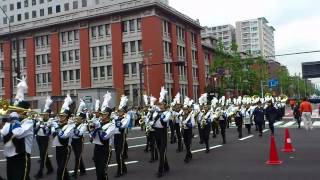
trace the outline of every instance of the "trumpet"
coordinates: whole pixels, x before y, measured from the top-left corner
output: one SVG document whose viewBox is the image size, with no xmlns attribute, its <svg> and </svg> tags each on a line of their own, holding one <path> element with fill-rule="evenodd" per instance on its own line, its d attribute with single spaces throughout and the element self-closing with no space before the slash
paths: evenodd
<svg viewBox="0 0 320 180">
<path fill-rule="evenodd" d="M 32 109 L 27 109 L 14 106 L 10 106 L 9 102 L 7 100 L 1 99 L 0 102 L 0 110 L 1 108 L 4 113 L 5 111 L 5 113 L 14 111 L 20 114 L 27 113 L 29 113 L 29 115 L 36 115 L 40 114 L 36 111 L 30 110 Z M 2 114 L 0 115 L 4 115 L 6 114 Z"/>
</svg>

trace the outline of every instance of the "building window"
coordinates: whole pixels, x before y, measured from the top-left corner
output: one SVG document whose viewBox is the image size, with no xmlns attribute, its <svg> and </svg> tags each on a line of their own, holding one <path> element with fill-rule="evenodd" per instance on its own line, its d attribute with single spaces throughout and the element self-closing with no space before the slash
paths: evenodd
<svg viewBox="0 0 320 180">
<path fill-rule="evenodd" d="M 65 3 L 64 5 L 64 9 L 65 11 L 69 11 L 69 3 Z"/>
<path fill-rule="evenodd" d="M 127 21 L 123 21 L 122 24 L 122 32 L 124 33 L 128 32 L 128 28 Z"/>
<path fill-rule="evenodd" d="M 68 31 L 68 41 L 72 41 L 73 39 L 73 33 L 72 35 L 73 31 Z"/>
<path fill-rule="evenodd" d="M 99 46 L 99 57 L 104 57 L 104 46 Z"/>
<path fill-rule="evenodd" d="M 61 40 L 64 44 L 66 41 L 66 32 L 62 32 L 61 35 Z"/>
<path fill-rule="evenodd" d="M 42 83 L 46 83 L 47 82 L 46 79 L 46 74 L 42 74 Z"/>
<path fill-rule="evenodd" d="M 41 64 L 40 59 L 40 55 L 37 55 L 36 58 L 36 62 L 37 66 L 40 66 Z"/>
<path fill-rule="evenodd" d="M 78 1 L 73 1 L 73 9 L 78 9 Z"/>
<path fill-rule="evenodd" d="M 36 11 L 32 11 L 32 18 L 36 18 Z"/>
<path fill-rule="evenodd" d="M 92 57 L 95 58 L 97 57 L 97 47 L 92 47 Z"/>
<path fill-rule="evenodd" d="M 130 30 L 131 32 L 135 31 L 135 20 L 130 20 L 129 23 Z"/>
<path fill-rule="evenodd" d="M 106 48 L 106 56 L 109 57 L 111 56 L 112 52 L 111 51 L 111 47 L 112 49 L 111 45 L 107 45 Z"/>
<path fill-rule="evenodd" d="M 36 5 L 36 0 L 32 0 L 32 6 Z"/>
<path fill-rule="evenodd" d="M 67 71 L 63 71 L 63 81 L 65 82 L 69 81 L 67 79 Z"/>
<path fill-rule="evenodd" d="M 74 38 L 75 40 L 79 40 L 79 30 L 75 30 L 74 33 Z"/>
<path fill-rule="evenodd" d="M 25 20 L 28 20 L 29 18 L 29 13 L 27 11 L 25 14 Z"/>
<path fill-rule="evenodd" d="M 69 57 L 69 63 L 73 63 L 73 51 L 69 51 L 68 53 Z"/>
<path fill-rule="evenodd" d="M 129 43 L 128 42 L 124 42 L 123 45 L 123 53 L 126 54 L 129 52 Z"/>
<path fill-rule="evenodd" d="M 138 74 L 137 73 L 137 63 L 135 62 L 133 63 L 131 63 L 132 73 L 134 75 Z"/>
<path fill-rule="evenodd" d="M 106 24 L 108 25 L 105 25 L 105 28 L 106 36 L 110 36 L 111 35 L 111 31 L 110 24 Z"/>
<path fill-rule="evenodd" d="M 125 64 L 123 65 L 124 69 L 124 73 L 125 75 L 129 75 L 129 64 Z"/>
<path fill-rule="evenodd" d="M 44 0 L 40 0 L 40 4 L 43 4 L 44 2 Z"/>
<path fill-rule="evenodd" d="M 48 7 L 48 15 L 52 14 L 52 7 Z"/>
<path fill-rule="evenodd" d="M 80 80 L 80 69 L 77 69 L 76 72 L 76 80 Z"/>
<path fill-rule="evenodd" d="M 51 55 L 49 54 L 47 54 L 47 63 L 50 64 L 51 64 Z"/>
<path fill-rule="evenodd" d="M 42 65 L 48 64 L 46 62 L 46 55 L 44 54 L 40 56 L 43 58 L 41 58 L 42 60 Z"/>
<path fill-rule="evenodd" d="M 130 49 L 131 53 L 135 53 L 136 51 L 136 46 L 135 41 L 131 41 L 130 44 Z"/>
<path fill-rule="evenodd" d="M 67 59 L 67 54 L 65 50 L 63 53 L 62 51 L 62 62 L 65 63 L 66 63 Z"/>
<path fill-rule="evenodd" d="M 57 5 L 56 8 L 56 13 L 62 12 L 61 11 L 60 5 Z"/>
<path fill-rule="evenodd" d="M 44 9 L 40 9 L 40 16 L 44 16 Z"/>
<path fill-rule="evenodd" d="M 17 21 L 21 21 L 21 14 L 18 14 L 17 17 Z"/>
<path fill-rule="evenodd" d="M 10 11 L 14 10 L 14 4 L 10 4 Z"/>
<path fill-rule="evenodd" d="M 38 74 L 36 75 L 37 83 L 38 84 L 42 83 L 41 82 L 40 78 L 41 80 L 40 75 L 41 74 Z"/>
<path fill-rule="evenodd" d="M 3 24 L 7 24 L 8 22 L 7 21 L 7 17 L 3 17 Z"/>
<path fill-rule="evenodd" d="M 137 21 L 137 30 L 140 31 L 141 29 L 141 18 L 138 18 Z"/>
<path fill-rule="evenodd" d="M 14 16 L 10 16 L 10 22 L 13 23 L 14 21 Z"/>
<path fill-rule="evenodd" d="M 107 73 L 108 77 L 112 77 L 112 66 L 108 65 L 110 66 L 107 66 Z"/>
<path fill-rule="evenodd" d="M 100 68 L 100 77 L 103 77 L 104 79 L 105 75 L 105 67 L 103 66 L 101 67 Z"/>
<path fill-rule="evenodd" d="M 69 80 L 72 81 L 74 80 L 74 74 L 73 70 L 69 70 Z"/>
<path fill-rule="evenodd" d="M 104 28 L 103 25 L 99 25 L 98 28 L 98 32 L 99 36 L 103 36 L 104 35 L 103 28 Z"/>
<path fill-rule="evenodd" d="M 98 71 L 97 67 L 94 67 L 93 70 L 93 78 L 96 79 L 98 78 Z"/>
<path fill-rule="evenodd" d="M 76 50 L 75 51 L 75 60 L 76 62 L 80 60 L 80 50 L 78 49 Z"/>
<path fill-rule="evenodd" d="M 96 36 L 96 27 L 94 26 L 95 27 L 91 27 L 91 37 L 95 38 Z"/>
<path fill-rule="evenodd" d="M 21 9 L 21 2 L 17 2 L 17 9 Z"/>
<path fill-rule="evenodd" d="M 82 7 L 87 7 L 87 0 L 82 0 Z"/>
<path fill-rule="evenodd" d="M 25 0 L 24 3 L 24 7 L 28 7 L 28 1 L 30 0 Z"/>
<path fill-rule="evenodd" d="M 51 73 L 48 73 L 47 76 L 48 80 L 47 78 L 48 82 L 49 83 L 53 82 L 51 80 Z"/>
</svg>

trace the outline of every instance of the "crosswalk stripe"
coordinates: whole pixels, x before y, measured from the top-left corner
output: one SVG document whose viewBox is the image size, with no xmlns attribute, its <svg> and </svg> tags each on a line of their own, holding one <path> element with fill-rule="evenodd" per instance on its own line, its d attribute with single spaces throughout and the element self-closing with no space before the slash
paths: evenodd
<svg viewBox="0 0 320 180">
<path fill-rule="evenodd" d="M 284 121 L 279 121 L 275 123 L 274 122 L 274 126 L 278 126 L 284 123 Z"/>
<path fill-rule="evenodd" d="M 313 124 L 313 126 L 320 126 L 320 121 L 315 121 Z"/>
<path fill-rule="evenodd" d="M 297 122 L 295 121 L 290 121 L 281 126 L 284 127 L 289 127 L 295 124 Z"/>
</svg>

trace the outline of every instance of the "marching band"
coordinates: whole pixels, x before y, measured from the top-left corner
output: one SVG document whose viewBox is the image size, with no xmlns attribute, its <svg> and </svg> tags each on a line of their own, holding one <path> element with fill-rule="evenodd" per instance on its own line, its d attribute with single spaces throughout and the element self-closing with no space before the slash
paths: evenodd
<svg viewBox="0 0 320 180">
<path fill-rule="evenodd" d="M 71 97 L 67 95 L 58 115 L 54 117 L 50 108 L 53 101 L 48 96 L 42 113 L 37 113 L 30 110 L 29 105 L 21 95 L 17 98 L 14 106 L 10 106 L 4 99 L 0 101 L 0 110 L 2 118 L 1 132 L 4 142 L 4 154 L 7 160 L 7 180 L 13 180 L 30 179 L 29 175 L 30 169 L 30 158 L 33 139 L 35 137 L 39 148 L 40 158 L 39 172 L 33 177 L 40 179 L 44 177 L 43 173 L 45 166 L 48 174 L 52 174 L 54 170 L 48 155 L 49 142 L 52 136 L 52 144 L 56 150 L 56 180 L 62 180 L 75 179 L 86 174 L 86 170 L 82 157 L 85 136 L 88 136 L 94 147 L 93 159 L 95 167 L 97 180 L 108 180 L 108 167 L 112 153 L 112 146 L 114 148 L 117 164 L 117 172 L 116 177 L 124 176 L 128 171 L 124 160 L 126 156 L 126 139 L 129 125 L 133 120 L 131 113 L 139 113 L 139 122 L 145 132 L 147 139 L 146 152 L 150 151 L 150 163 L 160 160 L 157 176 L 161 177 L 170 171 L 167 155 L 167 146 L 168 128 L 170 127 L 171 134 L 170 143 L 177 143 L 177 154 L 183 151 L 182 137 L 186 153 L 184 161 L 188 164 L 192 159 L 191 147 L 195 126 L 199 129 L 200 143 L 205 145 L 206 153 L 210 153 L 209 142 L 211 129 L 214 139 L 220 131 L 223 145 L 227 142 L 226 133 L 229 124 L 234 121 L 239 134 L 238 139 L 243 137 L 242 129 L 243 123 L 250 135 L 253 122 L 258 126 L 259 136 L 262 136 L 262 131 L 265 119 L 265 113 L 269 112 L 267 119 L 272 123 L 279 117 L 269 116 L 284 107 L 287 100 L 287 96 L 275 97 L 268 95 L 263 98 L 256 96 L 240 96 L 234 99 L 223 97 L 219 99 L 214 97 L 209 104 L 207 94 L 202 94 L 198 101 L 185 97 L 182 105 L 179 92 L 170 104 L 166 102 L 167 91 L 162 87 L 158 102 L 155 97 L 144 95 L 144 107 L 138 112 L 133 111 L 129 114 L 127 104 L 128 98 L 123 95 L 117 108 L 110 107 L 111 93 L 105 94 L 101 108 L 99 99 L 97 100 L 93 111 L 89 112 L 84 101 L 80 100 L 79 107 L 74 115 L 69 107 L 73 102 Z M 71 151 L 73 149 L 75 160 L 75 166 L 71 178 L 67 166 Z"/>
</svg>

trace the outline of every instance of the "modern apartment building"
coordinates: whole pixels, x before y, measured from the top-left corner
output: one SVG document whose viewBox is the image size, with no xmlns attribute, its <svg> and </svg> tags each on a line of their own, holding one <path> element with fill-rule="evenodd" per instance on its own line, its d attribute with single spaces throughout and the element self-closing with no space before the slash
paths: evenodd
<svg viewBox="0 0 320 180">
<path fill-rule="evenodd" d="M 222 43 L 225 51 L 228 52 L 230 52 L 232 43 L 234 40 L 234 42 L 236 41 L 235 34 L 235 27 L 229 24 L 228 25 L 224 25 L 212 27 L 204 27 L 204 28 L 201 33 L 202 36 L 205 37 L 212 36 L 219 41 L 218 42 L 218 43 Z"/>
<path fill-rule="evenodd" d="M 263 17 L 255 19 L 240 21 L 236 22 L 236 38 L 238 46 L 238 51 L 240 52 L 244 52 L 249 53 L 254 56 L 261 56 L 267 58 L 265 59 L 274 60 L 275 58 L 274 33 L 275 29 L 273 27 L 268 25 L 268 21 Z"/>
<path fill-rule="evenodd" d="M 202 28 L 198 22 L 186 16 L 169 6 L 161 0 L 26 0 L 1 0 L 1 5 L 8 17 L 8 18 L 0 11 L 0 70 L 0 96 L 8 98 L 16 92 L 15 87 L 17 83 L 17 64 L 20 64 L 20 74 L 27 77 L 28 88 L 27 99 L 32 100 L 48 95 L 57 96 L 63 96 L 69 93 L 76 96 L 79 90 L 94 88 L 114 88 L 119 95 L 123 93 L 129 96 L 129 100 L 134 104 L 138 104 L 141 90 L 158 98 L 161 86 L 165 86 L 169 92 L 169 98 L 179 92 L 184 96 L 196 98 L 205 91 L 205 65 L 200 33 Z M 143 89 L 140 89 L 140 70 L 142 71 Z"/>
</svg>

